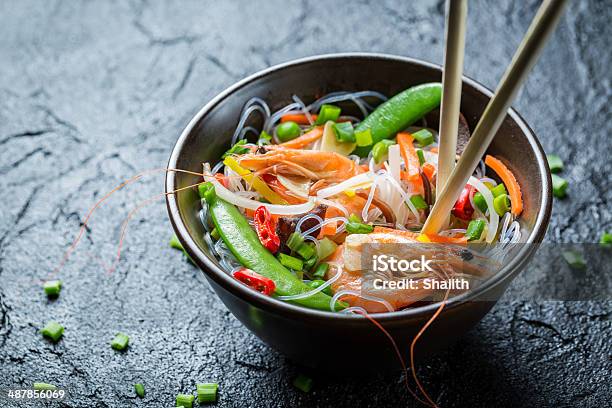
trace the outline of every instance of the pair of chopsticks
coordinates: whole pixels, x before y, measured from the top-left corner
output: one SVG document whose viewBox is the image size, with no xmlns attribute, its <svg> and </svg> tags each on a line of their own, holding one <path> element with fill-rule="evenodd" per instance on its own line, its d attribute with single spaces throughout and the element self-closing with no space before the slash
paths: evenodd
<svg viewBox="0 0 612 408">
<path fill-rule="evenodd" d="M 544 0 L 534 18 L 493 96 L 487 105 L 464 151 L 455 166 L 455 160 L 461 92 L 467 6 L 467 0 L 447 0 L 446 44 L 443 77 L 443 91 L 441 105 L 440 131 L 437 184 L 436 188 L 438 193 L 435 202 L 421 232 L 425 234 L 436 234 L 448 224 L 449 215 L 453 206 L 488 147 L 506 115 L 507 111 L 554 29 L 562 16 L 566 0 Z"/>
</svg>

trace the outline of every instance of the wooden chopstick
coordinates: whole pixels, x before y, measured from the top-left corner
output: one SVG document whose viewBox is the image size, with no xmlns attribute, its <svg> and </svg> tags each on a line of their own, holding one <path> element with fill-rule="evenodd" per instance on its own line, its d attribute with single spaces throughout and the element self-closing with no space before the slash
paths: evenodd
<svg viewBox="0 0 612 408">
<path fill-rule="evenodd" d="M 442 82 L 443 86 L 440 117 L 438 167 L 436 185 L 436 191 L 441 192 L 455 166 L 458 127 L 461 97 L 462 77 L 465 43 L 467 8 L 467 0 L 447 0 L 446 17 L 444 69 Z M 444 227 L 447 223 L 449 216 L 445 217 Z"/>
<path fill-rule="evenodd" d="M 509 66 L 501 80 L 494 95 L 488 103 L 482 116 L 476 127 L 472 136 L 443 189 L 438 196 L 422 230 L 423 234 L 437 234 L 444 225 L 449 213 L 475 168 L 487 149 L 505 117 L 507 112 L 518 90 L 538 58 L 544 46 L 560 19 L 567 1 L 563 0 L 544 0 L 526 33 Z"/>
</svg>

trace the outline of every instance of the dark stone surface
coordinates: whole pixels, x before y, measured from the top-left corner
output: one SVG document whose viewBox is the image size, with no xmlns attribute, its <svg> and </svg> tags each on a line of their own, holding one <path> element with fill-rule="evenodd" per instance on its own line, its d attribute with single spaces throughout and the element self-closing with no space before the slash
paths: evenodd
<svg viewBox="0 0 612 408">
<path fill-rule="evenodd" d="M 117 271 L 104 272 L 115 256 L 121 222 L 136 202 L 162 192 L 162 176 L 152 175 L 115 195 L 98 210 L 77 252 L 58 275 L 65 283 L 60 299 L 48 302 L 38 283 L 54 269 L 76 233 L 89 207 L 119 182 L 144 169 L 164 167 L 175 139 L 190 117 L 216 93 L 242 77 L 273 64 L 308 55 L 342 51 L 386 52 L 442 62 L 443 1 L 345 2 L 224 1 L 168 3 L 157 2 L 22 1 L 0 2 L 0 186 L 4 195 L 0 203 L 0 387 L 27 387 L 38 380 L 66 387 L 71 396 L 58 407 L 172 406 L 175 394 L 194 390 L 196 382 L 219 381 L 221 406 L 416 406 L 396 374 L 353 379 L 338 366 L 338 378 L 319 378 L 314 391 L 306 396 L 289 384 L 299 369 L 256 339 L 227 312 L 197 270 L 166 245 L 171 231 L 162 200 L 141 210 L 132 220 Z M 473 331 L 449 350 L 418 367 L 423 383 L 441 406 L 610 406 L 611 345 L 610 302 L 547 302 L 519 301 L 506 296 Z M 571 182 L 568 199 L 556 201 L 547 240 L 555 242 L 595 242 L 603 229 L 611 230 L 610 89 L 610 6 L 601 1 L 574 1 L 515 104 L 549 151 L 558 153 L 568 164 L 564 175 Z M 495 86 L 536 9 L 538 1 L 471 1 L 465 73 L 490 87 Z M 66 326 L 65 337 L 55 346 L 42 339 L 37 330 L 52 318 Z M 127 353 L 114 352 L 108 345 L 117 330 L 128 333 L 132 339 Z M 148 393 L 143 401 L 136 398 L 131 384 L 143 381 Z M 528 283 L 539 279 L 525 271 Z"/>
</svg>

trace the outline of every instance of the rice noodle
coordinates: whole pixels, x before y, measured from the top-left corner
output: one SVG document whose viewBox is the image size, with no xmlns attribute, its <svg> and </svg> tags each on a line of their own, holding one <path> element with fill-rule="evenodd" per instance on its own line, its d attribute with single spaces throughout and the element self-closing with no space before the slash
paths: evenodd
<svg viewBox="0 0 612 408">
<path fill-rule="evenodd" d="M 323 219 L 317 215 L 312 213 L 304 216 L 297 222 L 295 229 L 295 231 L 303 235 L 307 235 L 306 234 L 302 234 L 301 227 L 305 221 L 312 219 L 316 220 L 318 223 L 314 229 L 313 231 L 317 229 L 323 223 Z"/>
<path fill-rule="evenodd" d="M 487 204 L 489 215 L 489 222 L 487 226 L 486 242 L 490 243 L 494 240 L 496 235 L 499 222 L 499 216 L 495 210 L 493 204 L 493 197 L 491 192 L 480 180 L 473 176 L 471 176 L 468 183 L 477 189 L 483 196 Z"/>
<path fill-rule="evenodd" d="M 348 218 L 350 214 L 348 210 L 342 205 L 331 200 L 323 199 L 319 197 L 318 196 L 315 200 L 319 203 L 324 204 L 328 206 L 336 208 L 339 210 Z"/>
<path fill-rule="evenodd" d="M 321 105 L 335 103 L 345 101 L 350 101 L 355 102 L 355 100 L 361 100 L 360 102 L 366 107 L 373 111 L 373 107 L 360 99 L 370 97 L 378 99 L 384 102 L 388 100 L 387 96 L 375 91 L 369 91 L 351 92 L 341 91 L 339 92 L 335 92 L 325 95 L 306 107 L 310 112 L 318 111 Z"/>
<path fill-rule="evenodd" d="M 277 296 L 277 300 L 278 299 L 286 301 L 304 299 L 312 296 L 322 291 L 331 285 L 340 278 L 342 271 L 342 266 L 336 263 L 329 263 L 330 266 L 336 266 L 337 270 L 336 274 L 320 286 L 310 291 L 294 295 Z"/>
<path fill-rule="evenodd" d="M 282 215 L 289 215 L 302 214 L 308 212 L 314 208 L 315 204 L 315 200 L 310 200 L 302 204 L 292 205 L 283 205 L 263 203 L 259 201 L 254 200 L 243 197 L 229 190 L 219 183 L 215 178 L 205 171 L 205 180 L 212 183 L 218 196 L 224 200 L 239 207 L 255 210 L 261 206 L 267 207 L 271 214 Z"/>
<path fill-rule="evenodd" d="M 211 173 L 214 174 L 219 173 L 220 170 L 224 165 L 223 161 L 220 161 L 212 168 Z"/>
<path fill-rule="evenodd" d="M 389 146 L 388 153 L 389 172 L 392 178 L 400 183 L 400 165 L 401 167 L 400 150 L 399 145 L 393 145 Z"/>
<path fill-rule="evenodd" d="M 293 100 L 300 105 L 302 111 L 311 126 L 315 123 L 310 113 L 303 102 L 298 96 L 294 94 L 292 97 Z"/>
<path fill-rule="evenodd" d="M 484 183 L 489 183 L 494 187 L 498 185 L 497 181 L 494 180 L 494 179 L 487 177 L 483 177 L 479 179 L 481 180 L 480 181 Z"/>
<path fill-rule="evenodd" d="M 368 222 L 369 209 L 371 205 L 374 198 L 375 193 L 378 182 L 381 176 L 377 176 L 371 186 L 370 189 L 367 200 L 362 210 L 362 218 L 364 222 Z"/>
<path fill-rule="evenodd" d="M 271 133 L 272 126 L 284 115 L 292 111 L 301 109 L 300 103 L 294 102 L 280 109 L 272 114 L 264 124 L 264 129 L 262 129 L 268 133 Z"/>
<path fill-rule="evenodd" d="M 381 298 L 373 296 L 367 295 L 351 290 L 341 290 L 334 294 L 330 302 L 330 310 L 335 311 L 335 305 L 340 297 L 347 295 L 352 295 L 363 299 L 372 301 L 377 302 L 383 304 L 387 308 L 389 312 L 395 311 L 392 305 L 387 301 Z"/>
<path fill-rule="evenodd" d="M 268 106 L 265 101 L 258 97 L 254 97 L 249 100 L 244 106 L 242 111 L 240 117 L 238 124 L 232 137 L 231 144 L 233 145 L 237 142 L 239 137 L 242 133 L 244 129 L 245 124 L 251 114 L 252 113 L 258 111 L 261 113 L 264 119 L 264 122 L 268 120 L 270 116 L 270 111 Z"/>
<path fill-rule="evenodd" d="M 322 189 L 317 192 L 317 198 L 325 198 L 333 196 L 351 188 L 358 185 L 371 181 L 372 175 L 369 173 L 363 173 L 359 175 L 354 176 L 335 185 Z"/>
</svg>

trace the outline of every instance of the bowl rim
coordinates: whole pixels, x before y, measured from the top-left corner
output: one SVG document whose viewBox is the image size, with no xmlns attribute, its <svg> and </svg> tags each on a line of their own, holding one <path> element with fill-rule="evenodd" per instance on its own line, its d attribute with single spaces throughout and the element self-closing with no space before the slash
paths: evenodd
<svg viewBox="0 0 612 408">
<path fill-rule="evenodd" d="M 189 255 L 206 276 L 235 296 L 258 308 L 288 317 L 306 319 L 330 319 L 335 322 L 342 321 L 367 321 L 365 317 L 359 314 L 348 314 L 317 310 L 285 302 L 259 293 L 238 282 L 211 261 L 199 247 L 189 233 L 180 215 L 175 194 L 165 194 L 169 218 L 178 238 Z M 349 59 L 384 60 L 410 64 L 442 72 L 440 65 L 413 58 L 382 53 L 351 52 L 316 55 L 305 57 L 275 65 L 257 72 L 231 85 L 218 94 L 201 108 L 188 123 L 175 143 L 168 162 L 168 169 L 176 168 L 176 164 L 187 139 L 200 120 L 226 98 L 247 85 L 272 73 L 316 62 Z M 541 242 L 546 232 L 552 209 L 552 193 L 550 172 L 543 149 L 534 132 L 517 111 L 511 107 L 507 114 L 512 118 L 526 137 L 531 148 L 535 154 L 543 191 L 543 201 L 536 218 L 533 229 L 527 239 L 526 244 L 536 244 Z M 533 245 L 524 245 L 512 260 L 494 276 L 488 279 L 483 285 L 472 291 L 455 296 L 447 300 L 444 312 L 469 302 L 515 276 L 530 258 Z M 379 322 L 398 322 L 413 318 L 421 318 L 434 312 L 443 302 L 435 303 L 399 311 L 379 313 L 374 315 Z M 489 98 L 494 94 L 491 90 L 478 82 L 464 75 L 462 79 L 463 85 L 468 85 Z M 167 171 L 165 181 L 166 192 L 176 190 L 176 172 Z"/>
</svg>

